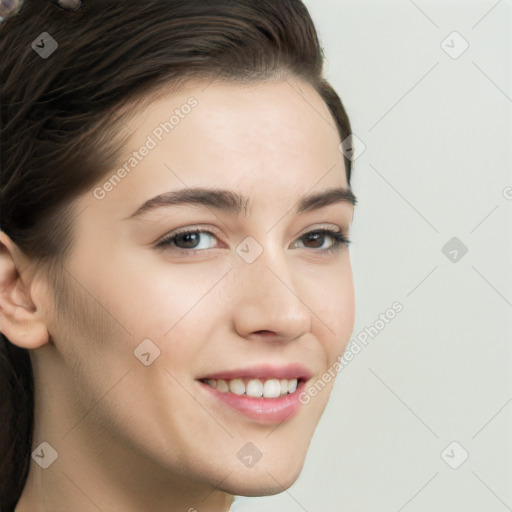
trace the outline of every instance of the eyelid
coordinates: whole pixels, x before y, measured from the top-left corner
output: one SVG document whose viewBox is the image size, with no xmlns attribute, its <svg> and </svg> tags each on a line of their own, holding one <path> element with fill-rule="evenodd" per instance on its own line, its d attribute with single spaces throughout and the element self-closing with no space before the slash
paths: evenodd
<svg viewBox="0 0 512 512">
<path fill-rule="evenodd" d="M 337 231 L 340 233 L 343 233 L 343 228 L 336 224 L 328 223 L 320 223 L 316 224 L 311 225 L 313 226 L 308 226 L 305 230 L 301 231 L 297 238 L 299 238 L 304 235 L 312 231 L 320 230 L 322 229 L 326 229 L 330 230 Z"/>
<path fill-rule="evenodd" d="M 157 244 L 162 240 L 166 240 L 174 236 L 176 236 L 182 233 L 186 233 L 196 231 L 200 231 L 209 232 L 215 236 L 219 236 L 216 229 L 214 227 L 207 225 L 193 225 L 182 227 L 165 234 L 154 243 Z M 339 226 L 335 224 L 327 223 L 320 223 L 318 224 L 314 224 L 305 228 L 297 235 L 297 239 L 298 238 L 312 231 L 319 229 L 332 229 L 335 231 L 343 232 L 343 229 Z"/>
<path fill-rule="evenodd" d="M 177 247 L 170 249 L 169 248 L 173 239 L 183 233 L 191 233 L 198 232 L 202 234 L 207 234 L 214 237 L 219 242 L 223 245 L 222 236 L 217 233 L 218 230 L 211 226 L 197 225 L 192 225 L 190 226 L 186 226 L 172 231 L 159 238 L 153 245 L 157 249 L 163 251 L 169 250 L 170 251 L 178 254 L 191 255 L 198 253 L 207 254 L 211 251 L 223 247 L 220 245 L 206 249 L 184 249 Z"/>
<path fill-rule="evenodd" d="M 213 235 L 218 239 L 222 237 L 221 236 L 216 229 L 211 226 L 203 225 L 193 225 L 189 226 L 186 226 L 169 232 L 158 239 L 153 245 L 157 245 L 162 242 L 170 239 L 183 233 L 198 232 L 205 233 L 209 233 Z"/>
</svg>

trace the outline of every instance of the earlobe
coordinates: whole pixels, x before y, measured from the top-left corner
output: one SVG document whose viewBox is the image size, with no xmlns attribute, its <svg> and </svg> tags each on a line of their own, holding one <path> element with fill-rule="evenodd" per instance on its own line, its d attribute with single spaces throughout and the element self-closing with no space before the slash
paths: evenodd
<svg viewBox="0 0 512 512">
<path fill-rule="evenodd" d="M 48 343 L 49 336 L 45 322 L 32 300 L 31 293 L 31 280 L 28 272 L 24 272 L 21 266 L 22 262 L 15 245 L 5 232 L 0 232 L 0 330 L 8 339 L 13 344 L 26 349 L 36 349 Z"/>
</svg>

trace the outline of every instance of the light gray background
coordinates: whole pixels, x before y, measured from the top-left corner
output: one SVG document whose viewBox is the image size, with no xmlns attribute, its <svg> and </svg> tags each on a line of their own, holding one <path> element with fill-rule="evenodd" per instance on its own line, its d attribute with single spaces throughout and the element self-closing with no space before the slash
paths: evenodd
<svg viewBox="0 0 512 512">
<path fill-rule="evenodd" d="M 359 200 L 353 227 L 351 252 L 355 277 L 357 313 L 354 337 L 373 323 L 397 300 L 405 307 L 340 373 L 330 402 L 313 439 L 302 474 L 294 486 L 280 495 L 263 498 L 237 498 L 234 510 L 280 512 L 402 512 L 505 512 L 512 509 L 512 60 L 512 0 L 447 1 L 405 0 L 307 0 L 328 58 L 327 75 L 340 94 L 350 116 L 354 132 L 367 148 L 355 161 L 353 188 Z M 456 236 L 469 250 L 454 263 L 440 249 Z M 459 444 L 444 457 L 456 465 L 465 449 L 470 457 L 456 469 L 451 468 L 440 455 L 453 440 Z M 459 58 L 451 58 L 440 44 L 453 53 L 462 48 L 456 30 L 470 46 Z"/>
</svg>

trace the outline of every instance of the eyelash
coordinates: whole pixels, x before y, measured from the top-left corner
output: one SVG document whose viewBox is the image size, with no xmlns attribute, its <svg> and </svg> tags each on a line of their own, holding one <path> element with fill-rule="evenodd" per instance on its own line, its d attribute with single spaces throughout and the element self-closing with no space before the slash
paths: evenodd
<svg viewBox="0 0 512 512">
<path fill-rule="evenodd" d="M 307 232 L 298 239 L 300 240 L 312 234 L 327 236 L 331 237 L 334 241 L 334 244 L 330 247 L 326 249 L 313 249 L 313 251 L 326 255 L 338 252 L 343 247 L 348 247 L 351 242 L 343 233 L 325 228 L 321 228 Z M 207 234 L 217 238 L 215 234 L 209 230 L 197 229 L 189 229 L 191 230 L 182 231 L 165 237 L 156 243 L 155 246 L 158 249 L 165 249 L 176 241 L 179 236 L 190 234 Z M 174 251 L 184 254 L 195 254 L 208 252 L 209 249 L 186 249 L 178 248 Z"/>
</svg>

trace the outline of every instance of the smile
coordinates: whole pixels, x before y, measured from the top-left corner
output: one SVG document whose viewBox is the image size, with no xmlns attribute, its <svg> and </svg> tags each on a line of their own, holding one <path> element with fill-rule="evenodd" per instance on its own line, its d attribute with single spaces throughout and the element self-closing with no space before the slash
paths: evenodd
<svg viewBox="0 0 512 512">
<path fill-rule="evenodd" d="M 265 365 L 241 370 L 236 370 L 215 374 L 199 379 L 201 386 L 209 400 L 213 400 L 216 408 L 221 404 L 227 406 L 226 410 L 229 415 L 233 410 L 252 420 L 266 424 L 274 424 L 286 421 L 294 417 L 302 405 L 299 400 L 299 394 L 305 388 L 306 382 L 312 376 L 312 372 L 300 365 L 291 365 L 279 367 L 270 367 Z"/>
<path fill-rule="evenodd" d="M 228 381 L 221 379 L 217 380 L 211 379 L 207 379 L 205 383 L 223 393 L 232 393 L 239 396 L 245 395 L 251 397 L 277 398 L 294 392 L 297 388 L 298 382 L 298 378 L 288 379 L 277 379 L 273 378 L 265 379 L 254 378 L 252 379 L 236 378 Z"/>
</svg>

